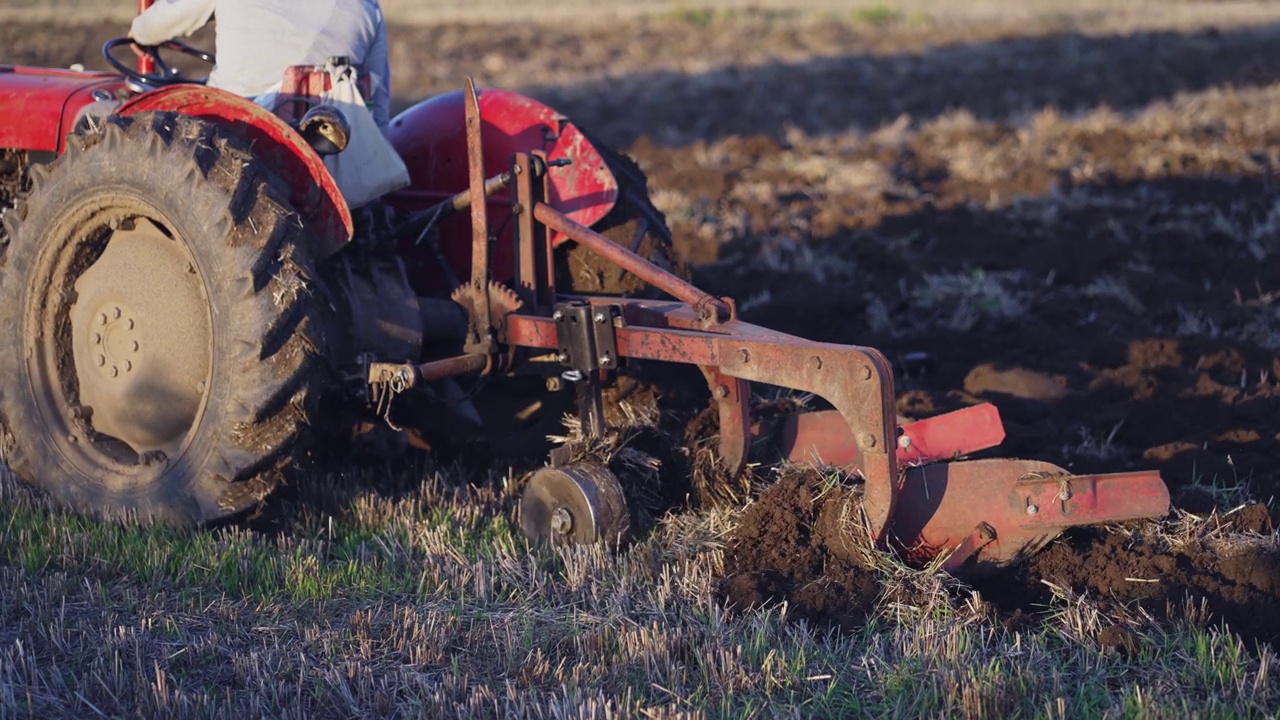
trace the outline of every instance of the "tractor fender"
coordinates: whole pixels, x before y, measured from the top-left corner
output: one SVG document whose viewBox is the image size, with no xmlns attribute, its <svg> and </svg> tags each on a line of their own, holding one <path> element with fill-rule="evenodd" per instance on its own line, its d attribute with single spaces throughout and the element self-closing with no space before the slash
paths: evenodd
<svg viewBox="0 0 1280 720">
<path fill-rule="evenodd" d="M 170 111 L 215 123 L 245 137 L 253 147 L 255 155 L 287 184 L 290 204 L 304 215 L 303 220 L 315 237 L 316 249 L 322 258 L 331 255 L 348 243 L 353 236 L 352 216 L 344 197 L 320 156 L 291 127 L 264 108 L 243 97 L 219 89 L 196 85 L 174 85 L 141 95 L 125 103 L 115 113 L 123 116 L 152 111 Z"/>
<path fill-rule="evenodd" d="M 566 159 L 572 163 L 551 169 L 546 203 L 588 228 L 604 218 L 616 203 L 619 194 L 617 180 L 590 139 L 566 117 L 538 101 L 514 92 L 496 89 L 480 89 L 478 95 L 482 126 L 484 174 L 488 178 L 510 170 L 512 153 L 542 150 L 551 161 Z M 455 91 L 430 98 L 400 113 L 391 121 L 387 135 L 409 170 L 411 185 L 388 196 L 397 210 L 410 211 L 425 209 L 469 187 L 464 93 Z M 507 280 L 513 275 L 510 192 L 501 192 L 488 200 L 489 223 L 499 234 L 491 252 L 491 273 L 495 280 Z M 469 273 L 471 235 L 469 214 L 461 213 L 440 222 L 440 250 L 457 273 Z M 553 235 L 552 242 L 559 245 L 568 238 Z M 418 285 L 432 285 L 433 281 L 419 278 Z"/>
</svg>

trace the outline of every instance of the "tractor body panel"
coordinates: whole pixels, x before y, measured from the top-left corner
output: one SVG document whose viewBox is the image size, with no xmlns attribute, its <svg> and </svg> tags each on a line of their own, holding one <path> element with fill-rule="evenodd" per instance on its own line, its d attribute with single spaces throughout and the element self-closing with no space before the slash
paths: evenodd
<svg viewBox="0 0 1280 720">
<path fill-rule="evenodd" d="M 0 65 L 0 148 L 42 152 L 61 152 L 65 135 L 69 132 L 76 115 L 83 107 L 101 99 L 115 98 L 126 87 L 120 76 L 106 73 L 90 73 L 67 70 Z"/>
<path fill-rule="evenodd" d="M 333 254 L 351 240 L 353 233 L 351 212 L 334 179 L 317 153 L 290 126 L 267 110 L 240 96 L 221 90 L 198 85 L 176 85 L 141 95 L 128 102 L 117 111 L 121 116 L 150 111 L 171 111 L 217 123 L 245 137 L 252 143 L 255 153 L 288 184 L 291 205 L 304 214 L 322 256 Z"/>
<path fill-rule="evenodd" d="M 511 170 L 512 153 L 542 151 L 552 163 L 560 159 L 572 163 L 549 174 L 546 202 L 582 225 L 591 226 L 606 216 L 618 200 L 618 182 L 602 156 L 583 132 L 555 110 L 531 98 L 505 90 L 485 89 L 478 91 L 484 141 L 483 167 L 486 178 Z M 460 90 L 427 99 L 393 118 L 387 135 L 409 169 L 412 185 L 388 197 L 398 211 L 418 212 L 467 189 L 469 180 L 464 93 Z M 493 280 L 509 281 L 514 275 L 510 193 L 501 192 L 488 199 L 489 222 L 496 239 L 490 260 Z M 458 276 L 469 276 L 471 260 L 471 222 L 469 214 L 461 213 L 440 221 L 439 234 L 442 253 Z M 411 243 L 402 250 L 421 270 L 412 280 L 421 293 L 440 289 L 443 282 L 426 250 Z M 568 239 L 558 234 L 551 239 L 557 244 Z"/>
</svg>

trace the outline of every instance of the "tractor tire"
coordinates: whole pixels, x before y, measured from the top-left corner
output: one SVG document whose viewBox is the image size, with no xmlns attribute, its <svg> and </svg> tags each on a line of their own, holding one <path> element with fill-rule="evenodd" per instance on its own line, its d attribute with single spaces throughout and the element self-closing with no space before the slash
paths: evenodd
<svg viewBox="0 0 1280 720">
<path fill-rule="evenodd" d="M 306 431 L 326 366 L 321 300 L 313 295 L 313 261 L 295 216 L 271 171 L 249 152 L 247 142 L 206 121 L 166 112 L 109 118 L 100 129 L 71 136 L 64 156 L 32 174 L 33 190 L 7 219 L 10 241 L 0 279 L 0 420 L 8 431 L 3 455 L 13 473 L 45 491 L 58 503 L 90 515 L 178 525 L 203 524 L 250 510 L 276 487 L 300 434 Z"/>
<path fill-rule="evenodd" d="M 672 236 L 664 215 L 650 201 L 647 177 L 633 159 L 588 135 L 590 140 L 614 175 L 618 185 L 618 198 L 613 209 L 591 228 L 597 232 L 662 268 L 688 280 L 688 269 L 674 257 Z M 571 242 L 563 246 L 556 274 L 559 292 L 581 295 L 610 295 L 628 297 L 656 297 L 660 295 L 639 278 L 613 265 L 586 248 Z"/>
</svg>

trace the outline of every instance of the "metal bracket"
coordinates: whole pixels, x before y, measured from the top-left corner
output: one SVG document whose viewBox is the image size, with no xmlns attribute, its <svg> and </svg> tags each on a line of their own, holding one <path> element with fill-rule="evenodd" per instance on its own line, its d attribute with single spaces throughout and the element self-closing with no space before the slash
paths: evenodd
<svg viewBox="0 0 1280 720">
<path fill-rule="evenodd" d="M 616 330 L 622 323 L 622 307 L 615 305 L 592 305 L 584 301 L 574 301 L 555 305 L 552 317 L 556 324 L 557 342 L 557 359 L 568 368 L 561 377 L 575 384 L 578 410 L 584 436 L 591 438 L 601 438 L 606 430 L 602 400 L 603 373 L 616 369 L 619 363 Z"/>
<path fill-rule="evenodd" d="M 593 305 L 580 301 L 556 304 L 552 317 L 556 324 L 558 344 L 557 358 L 562 364 L 582 373 L 589 373 L 599 370 L 615 370 L 619 364 L 616 329 L 622 324 L 622 307 L 615 305 Z"/>
</svg>

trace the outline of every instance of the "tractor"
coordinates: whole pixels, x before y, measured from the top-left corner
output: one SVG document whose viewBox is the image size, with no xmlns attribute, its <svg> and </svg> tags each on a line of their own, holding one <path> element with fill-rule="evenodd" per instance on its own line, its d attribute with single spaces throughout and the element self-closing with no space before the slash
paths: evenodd
<svg viewBox="0 0 1280 720">
<path fill-rule="evenodd" d="M 472 86 L 424 100 L 394 117 L 386 133 L 412 181 L 372 206 L 351 208 L 324 162 L 343 147 L 338 119 L 324 113 L 321 68 L 294 67 L 284 80 L 279 107 L 269 109 L 174 72 L 154 47 L 130 65 L 116 57 L 124 38 L 103 46 L 114 73 L 0 66 L 0 240 L 0 406 L 5 460 L 13 473 L 70 509 L 102 517 L 197 525 L 245 514 L 273 493 L 310 437 L 336 426 L 403 445 L 430 423 L 502 436 L 502 413 L 476 411 L 478 395 L 545 395 L 547 408 L 568 407 L 587 441 L 609 432 L 616 389 L 641 373 L 660 395 L 668 378 L 692 376 L 715 430 L 715 462 L 721 478 L 739 478 L 767 445 L 774 461 L 831 469 L 861 486 L 861 523 L 875 540 L 920 560 L 940 559 L 946 568 L 1002 565 L 1038 548 L 1068 527 L 1163 515 L 1169 508 L 1168 490 L 1156 472 L 1080 475 L 1034 460 L 961 458 L 998 444 L 1005 435 L 995 408 L 986 404 L 906 424 L 896 416 L 893 368 L 878 349 L 810 341 L 741 321 L 733 301 L 695 288 L 672 254 L 670 233 L 637 166 L 543 103 L 516 93 Z M 552 543 L 624 542 L 631 528 L 631 492 L 600 457 L 556 451 L 531 474 L 519 502 L 520 527 L 533 541 Z M 752 384 L 806 392 L 819 407 L 763 423 L 754 409 Z M 173 41 L 162 48 L 213 64 L 214 56 Z"/>
</svg>

